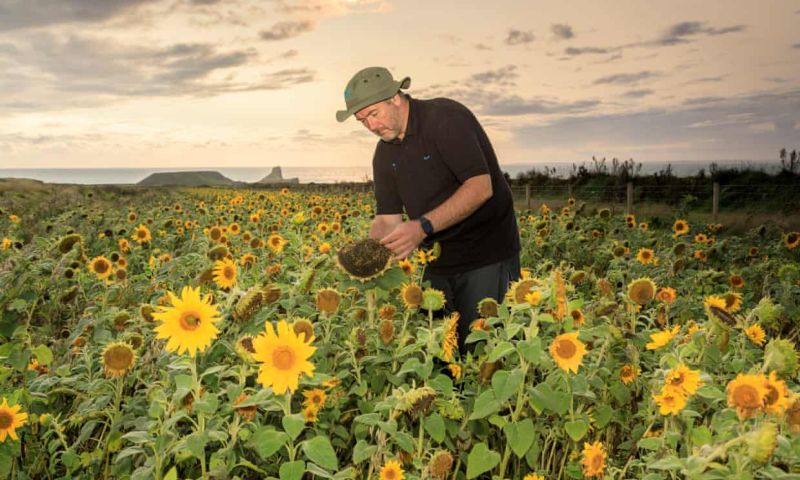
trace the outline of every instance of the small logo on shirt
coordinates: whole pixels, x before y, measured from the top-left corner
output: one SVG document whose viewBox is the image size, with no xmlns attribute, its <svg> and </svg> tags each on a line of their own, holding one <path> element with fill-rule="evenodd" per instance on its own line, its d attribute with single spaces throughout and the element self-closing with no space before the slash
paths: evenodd
<svg viewBox="0 0 800 480">
<path fill-rule="evenodd" d="M 426 161 L 430 159 L 431 157 L 431 155 L 429 154 L 427 154 L 423 156 L 423 160 L 427 160 Z"/>
</svg>

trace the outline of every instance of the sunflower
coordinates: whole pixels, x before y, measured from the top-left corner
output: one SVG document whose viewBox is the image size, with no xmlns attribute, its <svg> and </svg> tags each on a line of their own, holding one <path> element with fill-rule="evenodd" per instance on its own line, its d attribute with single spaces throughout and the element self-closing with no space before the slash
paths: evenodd
<svg viewBox="0 0 800 480">
<path fill-rule="evenodd" d="M 744 332 L 747 337 L 750 341 L 758 346 L 763 346 L 765 342 L 766 334 L 763 328 L 758 324 L 753 324 L 745 329 Z"/>
<path fill-rule="evenodd" d="M 767 380 L 763 375 L 757 374 L 739 374 L 735 379 L 729 382 L 726 389 L 728 394 L 728 406 L 736 408 L 737 414 L 740 419 L 744 419 L 755 415 L 758 411 L 764 407 L 769 392 L 766 386 Z"/>
<path fill-rule="evenodd" d="M 450 317 L 445 319 L 444 322 L 442 346 L 442 359 L 446 362 L 451 362 L 453 359 L 453 354 L 457 347 L 458 333 L 457 329 L 460 316 L 459 312 L 454 312 Z"/>
<path fill-rule="evenodd" d="M 800 232 L 796 232 L 792 231 L 785 235 L 784 240 L 784 244 L 789 250 L 794 249 L 800 246 Z"/>
<path fill-rule="evenodd" d="M 327 395 L 324 390 L 316 388 L 315 389 L 307 390 L 303 392 L 304 399 L 303 403 L 304 407 L 313 407 L 319 411 L 324 405 L 327 399 Z"/>
<path fill-rule="evenodd" d="M 759 252 L 759 248 L 755 247 L 750 247 L 748 250 L 748 256 L 750 257 L 754 257 L 758 256 Z"/>
<path fill-rule="evenodd" d="M 109 259 L 103 256 L 97 256 L 90 261 L 89 270 L 96 274 L 98 279 L 105 279 L 109 277 L 113 272 L 112 265 Z"/>
<path fill-rule="evenodd" d="M 702 233 L 698 233 L 694 238 L 695 243 L 699 243 L 703 244 L 707 243 L 709 239 L 706 235 Z"/>
<path fill-rule="evenodd" d="M 411 275 L 416 271 L 416 267 L 411 261 L 407 259 L 403 259 L 398 262 L 398 266 L 403 270 L 406 275 Z"/>
<path fill-rule="evenodd" d="M 288 242 L 281 235 L 277 233 L 273 233 L 273 234 L 269 236 L 267 241 L 267 245 L 272 252 L 277 253 L 281 253 Z"/>
<path fill-rule="evenodd" d="M 395 330 L 393 321 L 389 318 L 385 318 L 380 324 L 378 330 L 380 338 L 384 345 L 390 345 L 393 341 L 395 337 Z"/>
<path fill-rule="evenodd" d="M 672 388 L 668 385 L 665 385 L 659 394 L 655 394 L 652 396 L 659 407 L 659 413 L 662 415 L 676 415 L 685 408 L 687 399 L 684 390 Z"/>
<path fill-rule="evenodd" d="M 150 231 L 148 227 L 141 223 L 135 230 L 131 238 L 139 244 L 150 242 L 152 240 L 152 236 Z"/>
<path fill-rule="evenodd" d="M 498 311 L 499 306 L 496 300 L 490 297 L 486 297 L 478 302 L 477 311 L 480 316 L 485 318 L 490 317 L 497 317 L 499 312 Z"/>
<path fill-rule="evenodd" d="M 330 252 L 332 247 L 331 246 L 328 242 L 322 242 L 318 247 L 318 252 L 322 254 L 326 254 Z"/>
<path fill-rule="evenodd" d="M 114 342 L 107 345 L 102 354 L 102 361 L 105 373 L 107 377 L 117 377 L 124 376 L 132 367 L 136 358 L 136 355 L 131 345 L 124 342 Z"/>
<path fill-rule="evenodd" d="M 254 338 L 250 335 L 246 334 L 239 338 L 236 342 L 235 346 L 235 350 L 243 360 L 250 362 L 252 361 L 252 355 L 255 351 L 253 346 L 253 342 Z"/>
<path fill-rule="evenodd" d="M 308 319 L 301 317 L 299 317 L 294 320 L 292 324 L 292 328 L 295 333 L 298 337 L 302 334 L 303 335 L 302 339 L 307 343 L 314 338 L 314 328 L 312 323 Z"/>
<path fill-rule="evenodd" d="M 338 310 L 341 300 L 341 296 L 335 289 L 325 288 L 318 291 L 316 295 L 316 305 L 317 309 L 320 313 L 333 314 Z"/>
<path fill-rule="evenodd" d="M 257 263 L 257 258 L 254 254 L 250 253 L 245 253 L 240 259 L 240 265 L 241 265 L 246 268 L 251 268 L 253 264 Z"/>
<path fill-rule="evenodd" d="M 582 458 L 580 462 L 583 466 L 583 473 L 585 477 L 598 477 L 602 478 L 604 476 L 606 453 L 603 445 L 600 441 L 596 441 L 591 444 L 587 442 L 584 443 L 584 447 L 582 453 Z"/>
<path fill-rule="evenodd" d="M 431 288 L 427 288 L 422 292 L 421 307 L 430 311 L 437 311 L 445 307 L 446 299 L 444 293 L 440 290 Z"/>
<path fill-rule="evenodd" d="M 627 385 L 634 381 L 638 375 L 639 371 L 634 365 L 628 364 L 624 364 L 620 369 L 619 373 L 620 379 L 623 383 Z"/>
<path fill-rule="evenodd" d="M 704 302 L 704 309 L 710 313 L 712 308 L 713 307 L 720 310 L 726 310 L 726 300 L 722 297 L 715 295 L 710 295 L 705 297 Z"/>
<path fill-rule="evenodd" d="M 302 374 L 313 376 L 314 365 L 307 360 L 317 349 L 310 344 L 315 338 L 305 339 L 298 336 L 286 321 L 282 320 L 277 324 L 277 334 L 271 322 L 265 322 L 265 331 L 255 338 L 254 343 L 255 352 L 254 359 L 261 363 L 257 379 L 264 387 L 272 387 L 273 392 L 277 395 L 284 394 L 287 390 L 293 393 L 298 388 L 299 378 Z"/>
<path fill-rule="evenodd" d="M 319 411 L 311 405 L 307 407 L 303 408 L 302 413 L 305 423 L 315 423 L 318 419 L 318 415 Z"/>
<path fill-rule="evenodd" d="M 538 305 L 541 301 L 542 297 L 542 293 L 538 289 L 526 294 L 524 298 L 526 303 L 534 306 Z"/>
<path fill-rule="evenodd" d="M 575 309 L 571 310 L 570 315 L 572 317 L 574 326 L 582 326 L 585 322 L 585 317 L 583 313 L 580 309 Z"/>
<path fill-rule="evenodd" d="M 447 368 L 450 373 L 455 380 L 460 379 L 462 376 L 462 368 L 459 364 L 455 363 L 451 363 L 447 365 Z"/>
<path fill-rule="evenodd" d="M 219 241 L 222 237 L 222 232 L 221 228 L 217 226 L 214 226 L 209 229 L 208 234 L 210 239 L 215 242 L 219 242 Z"/>
<path fill-rule="evenodd" d="M 506 295 L 514 304 L 522 304 L 526 303 L 525 296 L 532 292 L 534 288 L 540 285 L 540 282 L 534 279 L 526 278 L 513 282 L 510 286 Z"/>
<path fill-rule="evenodd" d="M 687 394 L 694 394 L 703 383 L 700 379 L 700 372 L 697 370 L 692 370 L 682 363 L 668 372 L 665 379 L 665 384 L 666 386 L 680 390 Z"/>
<path fill-rule="evenodd" d="M 582 362 L 583 357 L 587 351 L 584 344 L 578 338 L 578 332 L 572 332 L 559 335 L 554 339 L 549 348 L 549 352 L 561 370 L 570 371 L 576 374 Z"/>
<path fill-rule="evenodd" d="M 646 344 L 646 350 L 655 350 L 660 348 L 668 344 L 672 339 L 680 330 L 680 326 L 676 325 L 670 330 L 666 329 L 652 334 L 650 336 L 651 342 Z"/>
<path fill-rule="evenodd" d="M 405 478 L 403 470 L 401 467 L 399 462 L 394 460 L 390 460 L 383 466 L 380 472 L 380 480 L 401 480 Z"/>
<path fill-rule="evenodd" d="M 738 312 L 741 308 L 742 302 L 742 294 L 735 292 L 728 292 L 723 296 L 725 303 L 725 310 L 729 313 L 734 313 Z"/>
<path fill-rule="evenodd" d="M 627 294 L 630 300 L 640 305 L 645 305 L 655 298 L 656 290 L 656 285 L 651 279 L 644 277 L 645 278 L 634 279 L 629 285 Z"/>
<path fill-rule="evenodd" d="M 440 450 L 433 454 L 429 463 L 428 468 L 430 474 L 434 479 L 443 480 L 448 477 L 452 469 L 454 461 L 453 455 L 448 451 L 444 450 Z M 526 476 L 525 480 L 529 480 Z"/>
<path fill-rule="evenodd" d="M 207 295 L 201 298 L 200 289 L 186 286 L 182 289 L 180 299 L 171 290 L 168 294 L 171 307 L 159 306 L 158 311 L 152 314 L 153 318 L 162 322 L 155 330 L 157 339 L 168 339 L 166 348 L 179 354 L 186 352 L 193 357 L 199 351 L 205 350 L 217 336 L 219 332 L 215 324 L 221 320 L 217 306 L 211 304 L 211 296 Z"/>
<path fill-rule="evenodd" d="M 219 288 L 228 289 L 235 285 L 237 280 L 237 268 L 235 262 L 228 258 L 223 258 L 223 259 L 215 261 L 213 269 L 213 279 Z"/>
<path fill-rule="evenodd" d="M 766 412 L 777 415 L 782 415 L 791 404 L 790 400 L 793 393 L 787 387 L 785 381 L 777 379 L 777 371 L 771 371 L 765 382 L 767 393 L 765 399 L 765 404 L 764 408 Z"/>
<path fill-rule="evenodd" d="M 24 425 L 28 419 L 28 415 L 24 412 L 20 412 L 21 408 L 20 405 L 9 406 L 7 400 L 4 396 L 1 404 L 0 405 L 0 443 L 5 442 L 7 436 L 14 440 L 19 440 L 15 430 Z"/>
<path fill-rule="evenodd" d="M 257 405 L 253 405 L 241 407 L 240 404 L 246 401 L 250 398 L 246 393 L 241 393 L 235 400 L 233 405 L 237 414 L 247 421 L 253 421 L 257 413 Z"/>
<path fill-rule="evenodd" d="M 690 229 L 689 225 L 687 221 L 682 219 L 679 219 L 674 222 L 673 227 L 673 236 L 677 238 L 679 236 L 689 233 Z"/>
<path fill-rule="evenodd" d="M 729 278 L 729 283 L 731 287 L 736 289 L 740 289 L 744 288 L 745 284 L 745 282 L 744 278 L 740 275 L 731 275 Z"/>
<path fill-rule="evenodd" d="M 638 252 L 636 256 L 637 261 L 644 265 L 655 263 L 655 255 L 653 250 L 648 248 L 641 248 Z"/>
<path fill-rule="evenodd" d="M 132 223 L 136 221 L 138 217 L 138 215 L 134 212 L 129 212 L 127 217 L 128 221 Z"/>
<path fill-rule="evenodd" d="M 365 282 L 378 277 L 384 273 L 390 266 L 393 252 L 374 239 L 365 239 L 355 243 L 351 243 L 341 248 L 337 253 L 337 263 L 347 274 L 352 279 Z"/>
<path fill-rule="evenodd" d="M 228 231 L 231 235 L 235 236 L 239 234 L 241 232 L 241 228 L 239 224 L 234 222 L 235 223 L 231 223 L 228 227 Z"/>
<path fill-rule="evenodd" d="M 656 299 L 666 304 L 671 304 L 675 302 L 677 295 L 675 289 L 670 287 L 661 287 L 656 294 Z"/>
</svg>

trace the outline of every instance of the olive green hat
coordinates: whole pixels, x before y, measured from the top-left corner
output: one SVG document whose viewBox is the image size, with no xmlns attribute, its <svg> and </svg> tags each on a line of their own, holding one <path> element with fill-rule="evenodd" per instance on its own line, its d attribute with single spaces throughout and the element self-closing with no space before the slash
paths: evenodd
<svg viewBox="0 0 800 480">
<path fill-rule="evenodd" d="M 408 76 L 398 82 L 394 80 L 391 73 L 385 67 L 368 67 L 356 73 L 348 83 L 344 92 L 344 97 L 347 109 L 337 111 L 336 117 L 339 122 L 343 122 L 351 115 L 368 106 L 391 97 L 401 89 L 407 89 L 410 85 L 411 80 Z"/>
</svg>

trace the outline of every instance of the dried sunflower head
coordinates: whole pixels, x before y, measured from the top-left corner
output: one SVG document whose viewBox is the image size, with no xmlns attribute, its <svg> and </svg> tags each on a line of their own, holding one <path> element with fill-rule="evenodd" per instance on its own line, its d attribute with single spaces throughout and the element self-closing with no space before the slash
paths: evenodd
<svg viewBox="0 0 800 480">
<path fill-rule="evenodd" d="M 373 239 L 367 239 L 346 245 L 337 252 L 337 263 L 352 279 L 365 282 L 378 277 L 388 269 L 392 256 L 392 252 L 377 241 Z"/>
</svg>

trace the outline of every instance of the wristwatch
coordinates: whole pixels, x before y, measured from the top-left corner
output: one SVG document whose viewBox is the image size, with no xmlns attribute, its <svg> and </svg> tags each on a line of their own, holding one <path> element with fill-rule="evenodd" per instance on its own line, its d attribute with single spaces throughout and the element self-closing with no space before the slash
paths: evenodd
<svg viewBox="0 0 800 480">
<path fill-rule="evenodd" d="M 427 237 L 431 236 L 434 232 L 434 228 L 432 224 L 429 219 L 428 219 L 424 216 L 420 216 L 419 219 L 422 228 Z"/>
</svg>

